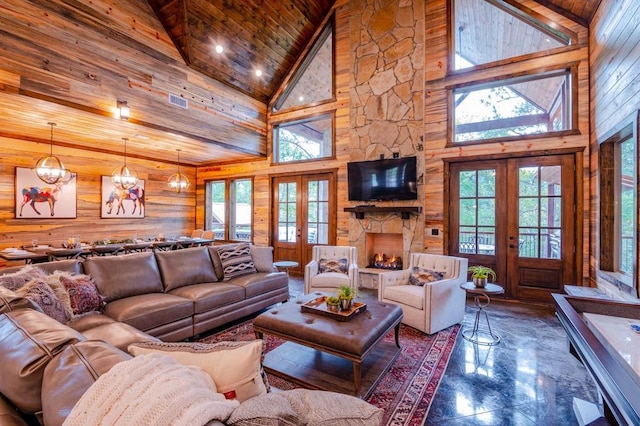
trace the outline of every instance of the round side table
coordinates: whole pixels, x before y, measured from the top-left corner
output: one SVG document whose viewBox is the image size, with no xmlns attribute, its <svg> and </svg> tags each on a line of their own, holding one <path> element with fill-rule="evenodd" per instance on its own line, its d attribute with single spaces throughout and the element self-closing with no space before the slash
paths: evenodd
<svg viewBox="0 0 640 426">
<path fill-rule="evenodd" d="M 467 294 L 472 294 L 474 297 L 474 302 L 477 309 L 473 328 L 470 330 L 465 327 L 461 334 L 466 340 L 477 344 L 491 346 L 499 343 L 501 339 L 499 335 L 496 334 L 492 331 L 487 313 L 484 309 L 490 304 L 490 299 L 489 295 L 496 295 L 504 293 L 504 289 L 500 286 L 495 284 L 487 283 L 484 288 L 477 287 L 471 282 L 467 282 L 460 285 L 461 288 L 465 290 Z M 480 318 L 483 313 L 487 324 L 487 330 L 479 329 Z"/>
<path fill-rule="evenodd" d="M 273 262 L 274 266 L 275 266 L 279 269 L 284 269 L 288 276 L 289 274 L 289 269 L 291 268 L 295 268 L 299 265 L 298 262 L 294 261 L 283 260 L 281 261 L 277 261 Z"/>
</svg>

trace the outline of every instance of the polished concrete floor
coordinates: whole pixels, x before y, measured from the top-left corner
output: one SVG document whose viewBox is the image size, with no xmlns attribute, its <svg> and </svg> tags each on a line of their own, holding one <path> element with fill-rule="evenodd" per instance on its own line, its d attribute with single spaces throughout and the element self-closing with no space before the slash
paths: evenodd
<svg viewBox="0 0 640 426">
<path fill-rule="evenodd" d="M 434 399 L 425 424 L 434 425 L 579 425 L 573 411 L 573 397 L 593 402 L 598 398 L 594 383 L 580 362 L 569 353 L 565 332 L 556 317 L 552 306 L 530 305 L 521 303 L 493 300 L 486 309 L 493 331 L 501 337 L 501 342 L 493 346 L 485 346 L 472 343 L 464 339 L 459 335 L 446 372 Z M 476 310 L 473 299 L 468 299 L 463 327 L 472 328 Z M 302 293 L 302 279 L 291 277 L 290 284 L 292 297 Z M 375 290 L 361 290 L 360 297 L 376 299 Z"/>
</svg>

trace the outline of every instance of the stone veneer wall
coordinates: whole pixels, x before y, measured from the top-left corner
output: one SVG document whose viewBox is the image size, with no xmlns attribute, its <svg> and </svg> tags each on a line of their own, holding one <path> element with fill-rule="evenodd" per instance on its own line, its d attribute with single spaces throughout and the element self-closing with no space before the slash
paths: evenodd
<svg viewBox="0 0 640 426">
<path fill-rule="evenodd" d="M 350 161 L 373 160 L 381 157 L 390 158 L 397 152 L 401 157 L 417 156 L 418 174 L 418 200 L 414 202 L 378 202 L 377 206 L 424 206 L 424 183 L 425 163 L 423 154 L 424 116 L 424 2 L 416 0 L 354 0 L 350 2 L 351 12 L 351 40 L 352 78 L 350 88 L 350 140 L 351 152 Z M 399 214 L 379 214 L 373 213 L 360 220 L 351 215 L 349 222 L 349 234 L 350 244 L 358 248 L 358 263 L 362 266 L 367 264 L 365 253 L 365 236 L 366 232 L 391 233 L 403 233 L 403 259 L 408 259 L 409 252 L 422 251 L 424 242 L 424 218 L 422 214 L 412 216 L 407 220 L 402 220 Z"/>
</svg>

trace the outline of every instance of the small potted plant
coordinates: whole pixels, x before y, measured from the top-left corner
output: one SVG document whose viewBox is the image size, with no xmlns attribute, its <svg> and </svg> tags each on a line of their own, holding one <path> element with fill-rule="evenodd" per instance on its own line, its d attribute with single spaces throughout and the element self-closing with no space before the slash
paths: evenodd
<svg viewBox="0 0 640 426">
<path fill-rule="evenodd" d="M 333 312 L 338 312 L 339 310 L 340 304 L 340 300 L 338 296 L 329 296 L 326 298 L 326 302 L 328 311 Z"/>
<path fill-rule="evenodd" d="M 474 265 L 476 266 L 471 266 L 467 269 L 473 275 L 471 275 L 474 285 L 479 288 L 483 288 L 485 287 L 489 277 L 492 277 L 494 282 L 496 278 L 495 271 L 488 267 L 480 265 Z"/>
<path fill-rule="evenodd" d="M 353 290 L 349 285 L 345 285 L 338 288 L 338 297 L 340 301 L 340 306 L 342 310 L 347 310 L 351 309 L 354 294 Z"/>
</svg>

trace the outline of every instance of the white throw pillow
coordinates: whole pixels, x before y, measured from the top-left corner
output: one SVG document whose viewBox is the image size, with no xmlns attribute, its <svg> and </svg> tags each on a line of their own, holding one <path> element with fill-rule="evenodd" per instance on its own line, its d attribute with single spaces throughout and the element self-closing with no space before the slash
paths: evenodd
<svg viewBox="0 0 640 426">
<path fill-rule="evenodd" d="M 165 353 L 185 365 L 190 365 L 200 367 L 213 379 L 218 393 L 224 394 L 227 399 L 236 399 L 241 402 L 259 395 L 266 394 L 268 390 L 261 364 L 263 349 L 263 340 L 258 340 L 244 342 L 222 342 L 209 344 L 196 342 L 176 343 L 154 342 L 143 342 L 130 345 L 127 350 L 131 355 L 136 356 L 156 352 Z"/>
</svg>

